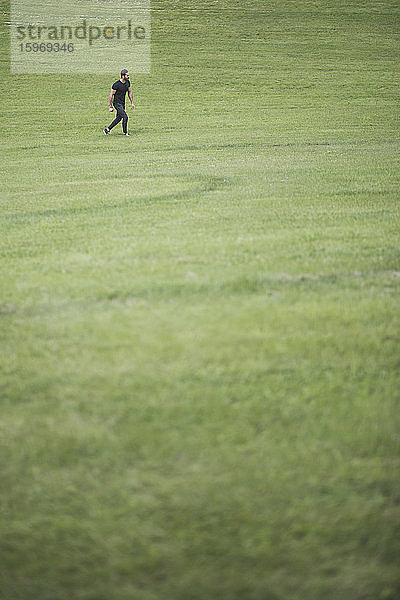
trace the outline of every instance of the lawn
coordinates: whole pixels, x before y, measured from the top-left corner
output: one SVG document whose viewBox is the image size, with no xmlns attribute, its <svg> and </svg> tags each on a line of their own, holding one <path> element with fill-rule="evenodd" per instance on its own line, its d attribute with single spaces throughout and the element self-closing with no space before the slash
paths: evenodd
<svg viewBox="0 0 400 600">
<path fill-rule="evenodd" d="M 131 74 L 136 107 L 129 119 L 130 138 L 123 137 L 120 125 L 106 138 L 101 130 L 111 120 L 107 108 L 109 88 L 119 74 L 10 74 L 8 59 L 10 6 L 1 0 L 0 56 L 2 103 L 0 281 L 0 482 L 0 599 L 14 600 L 397 600 L 400 596 L 400 385 L 399 88 L 398 3 L 320 0 L 212 0 L 198 5 L 191 0 L 152 0 L 152 73 Z"/>
</svg>

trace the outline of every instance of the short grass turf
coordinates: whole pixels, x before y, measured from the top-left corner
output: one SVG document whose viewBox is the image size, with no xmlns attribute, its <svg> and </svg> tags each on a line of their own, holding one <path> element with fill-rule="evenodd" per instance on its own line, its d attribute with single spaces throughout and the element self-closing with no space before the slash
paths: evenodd
<svg viewBox="0 0 400 600">
<path fill-rule="evenodd" d="M 216 0 L 205 3 L 152 1 L 152 72 L 138 76 L 130 64 L 137 109 L 130 117 L 130 139 L 122 136 L 119 126 L 106 138 L 108 89 L 117 75 L 9 75 L 7 57 L 9 6 L 2 2 L 1 293 L 1 551 L 0 598 L 15 600 L 394 600 L 400 597 L 399 365 L 399 255 L 398 2 Z"/>
</svg>

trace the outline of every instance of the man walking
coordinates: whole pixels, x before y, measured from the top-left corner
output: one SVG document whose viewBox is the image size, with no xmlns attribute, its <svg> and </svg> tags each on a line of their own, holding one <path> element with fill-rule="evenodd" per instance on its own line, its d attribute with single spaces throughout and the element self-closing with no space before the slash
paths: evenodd
<svg viewBox="0 0 400 600">
<path fill-rule="evenodd" d="M 106 135 L 110 134 L 110 130 L 122 120 L 122 126 L 124 135 L 129 136 L 127 129 L 128 116 L 125 110 L 125 98 L 127 91 L 131 104 L 132 111 L 134 108 L 132 91 L 130 86 L 129 73 L 127 69 L 122 69 L 121 74 L 121 78 L 115 82 L 112 86 L 109 99 L 110 105 L 109 111 L 113 113 L 114 106 L 118 114 L 111 124 L 103 130 L 104 134 Z"/>
</svg>

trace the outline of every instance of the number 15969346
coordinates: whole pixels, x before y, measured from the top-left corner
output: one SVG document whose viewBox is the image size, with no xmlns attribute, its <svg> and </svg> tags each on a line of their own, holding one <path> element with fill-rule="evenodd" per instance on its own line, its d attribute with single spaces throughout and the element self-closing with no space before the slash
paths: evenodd
<svg viewBox="0 0 400 600">
<path fill-rule="evenodd" d="M 72 43 L 67 44 L 65 43 L 61 44 L 57 42 L 55 43 L 43 43 L 45 42 L 39 43 L 35 42 L 33 43 L 28 42 L 19 44 L 20 52 L 43 52 L 56 52 L 72 53 L 74 50 L 74 44 Z"/>
</svg>

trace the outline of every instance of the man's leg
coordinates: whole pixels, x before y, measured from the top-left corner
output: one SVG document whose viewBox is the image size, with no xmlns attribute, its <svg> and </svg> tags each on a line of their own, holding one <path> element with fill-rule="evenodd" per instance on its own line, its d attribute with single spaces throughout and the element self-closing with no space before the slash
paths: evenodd
<svg viewBox="0 0 400 600">
<path fill-rule="evenodd" d="M 119 114 L 118 110 L 117 108 L 117 113 L 116 117 L 108 127 L 108 131 L 110 130 L 118 124 L 122 119 L 122 115 Z"/>
<path fill-rule="evenodd" d="M 123 110 L 122 117 L 122 123 L 123 133 L 126 134 L 127 134 L 127 130 L 128 116 L 125 110 Z"/>
<path fill-rule="evenodd" d="M 122 105 L 117 104 L 113 106 L 115 107 L 117 113 L 116 117 L 107 129 L 110 130 L 114 127 L 124 118 L 124 114 L 126 114 Z"/>
</svg>

